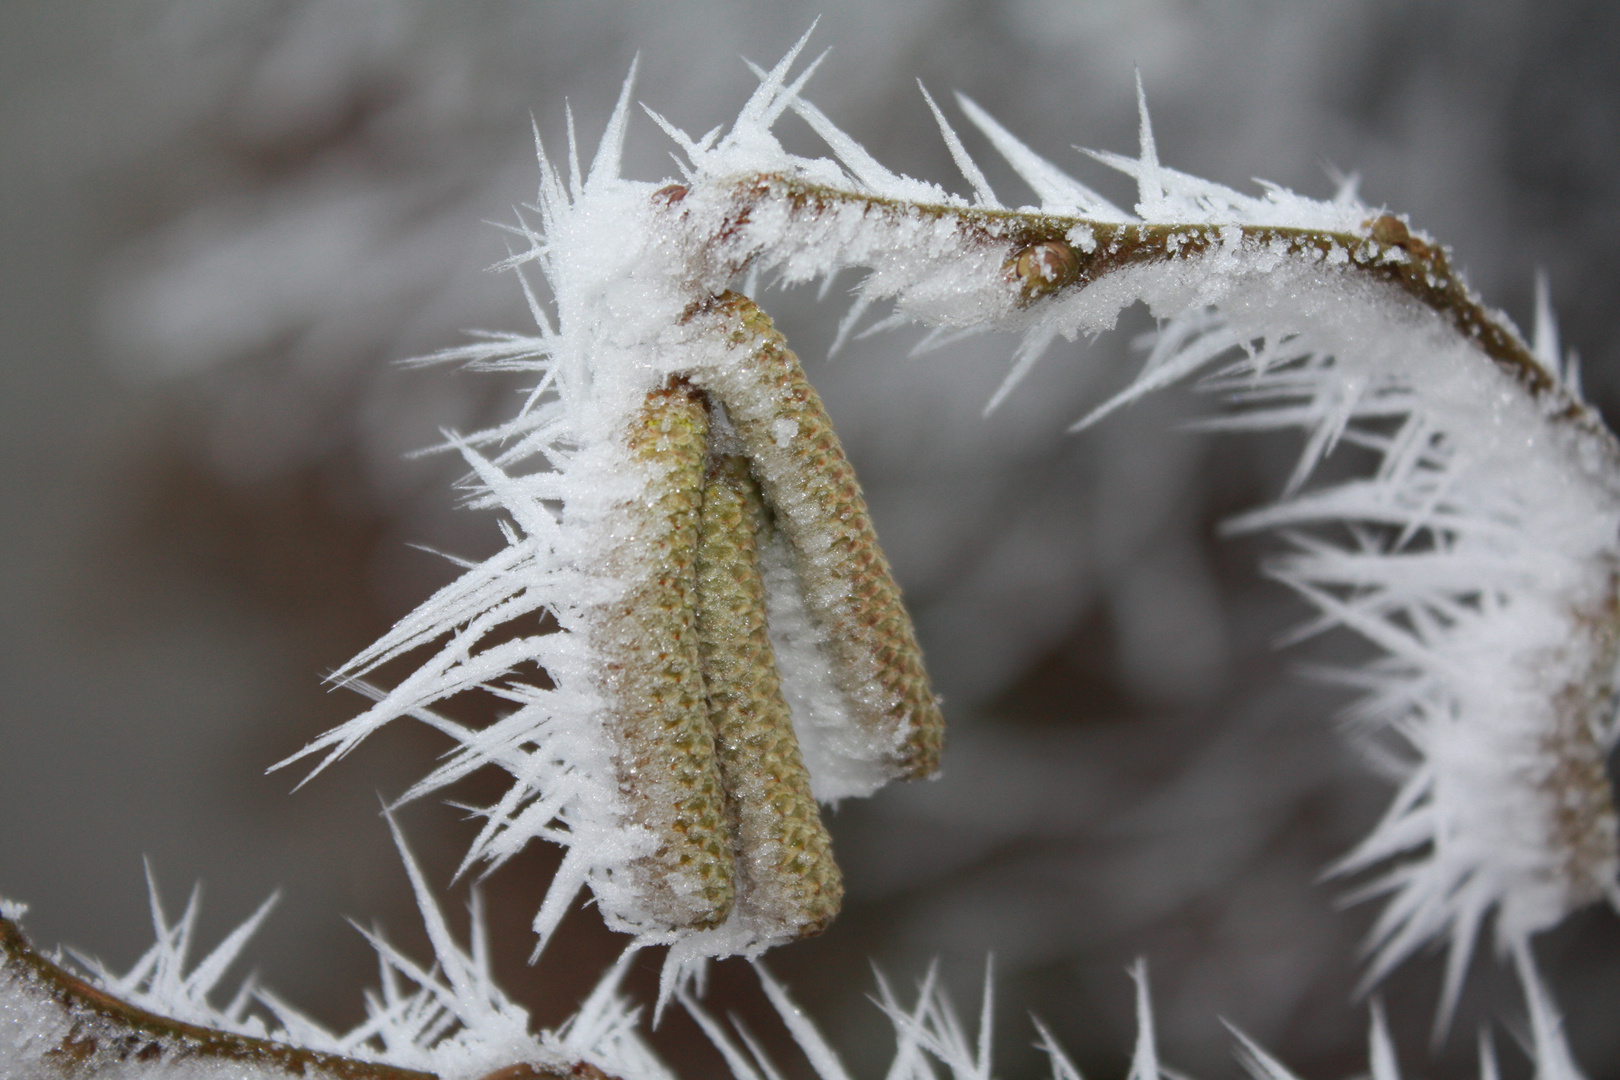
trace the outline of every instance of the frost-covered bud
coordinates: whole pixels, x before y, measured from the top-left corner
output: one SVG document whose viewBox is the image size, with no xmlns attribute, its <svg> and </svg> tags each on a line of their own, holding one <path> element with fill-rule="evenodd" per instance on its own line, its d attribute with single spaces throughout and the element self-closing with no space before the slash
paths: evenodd
<svg viewBox="0 0 1620 1080">
<path fill-rule="evenodd" d="M 1399 245 L 1408 240 L 1410 235 L 1407 227 L 1401 219 L 1391 214 L 1383 214 L 1369 223 L 1370 234 L 1376 242 L 1386 245 Z"/>
<path fill-rule="evenodd" d="M 479 1080 L 611 1080 L 608 1074 L 585 1060 L 564 1066 L 546 1066 L 525 1062 L 507 1066 L 484 1076 Z"/>
<path fill-rule="evenodd" d="M 655 205 L 670 206 L 682 202 L 688 193 L 688 188 L 682 184 L 671 183 L 655 191 L 652 196 Z"/>
<path fill-rule="evenodd" d="M 1574 678 L 1552 695 L 1550 720 L 1542 729 L 1528 780 L 1542 796 L 1548 847 L 1555 855 L 1563 910 L 1570 910 L 1620 894 L 1615 878 L 1620 874 L 1620 826 L 1606 764 L 1613 742 L 1617 673 L 1620 669 L 1620 600 L 1615 591 L 1620 584 L 1611 577 L 1603 602 L 1589 610 L 1576 610 L 1574 631 L 1563 651 L 1579 659 L 1571 667 Z"/>
<path fill-rule="evenodd" d="M 1073 248 L 1064 240 L 1054 239 L 1031 244 L 1020 249 L 1009 262 L 1010 273 L 1018 283 L 1024 298 L 1029 300 L 1055 292 L 1074 281 L 1079 274 L 1079 261 Z"/>
</svg>

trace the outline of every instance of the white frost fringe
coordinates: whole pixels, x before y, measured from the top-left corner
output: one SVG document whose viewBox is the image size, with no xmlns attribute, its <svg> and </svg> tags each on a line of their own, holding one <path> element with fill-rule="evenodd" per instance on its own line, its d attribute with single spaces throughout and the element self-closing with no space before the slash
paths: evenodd
<svg viewBox="0 0 1620 1080">
<path fill-rule="evenodd" d="M 1436 1030 L 1444 1030 L 1457 999 L 1477 932 L 1494 910 L 1498 947 L 1507 952 L 1594 899 L 1617 901 L 1614 817 L 1602 762 L 1614 744 L 1615 598 L 1620 499 L 1606 435 L 1549 421 L 1549 411 L 1445 327 L 1401 324 L 1382 297 L 1304 297 L 1302 313 L 1279 319 L 1275 291 L 1298 286 L 1279 274 L 1222 300 L 1218 312 L 1199 303 L 1179 311 L 1162 329 L 1135 386 L 1082 422 L 1204 365 L 1221 364 L 1202 386 L 1248 408 L 1205 426 L 1233 430 L 1302 427 L 1307 441 L 1283 501 L 1231 522 L 1233 529 L 1279 528 L 1296 549 L 1268 569 L 1313 604 L 1319 613 L 1293 639 L 1343 627 L 1381 647 L 1384 658 L 1335 677 L 1365 691 L 1351 718 L 1401 776 L 1401 787 L 1383 820 L 1332 872 L 1343 874 L 1385 867 L 1356 897 L 1392 894 L 1368 944 L 1374 951 L 1364 989 L 1435 937 L 1451 945 Z M 1312 470 L 1340 442 L 1372 452 L 1372 476 L 1307 489 Z M 1550 317 L 1544 311 L 1538 339 L 1551 340 Z"/>
</svg>

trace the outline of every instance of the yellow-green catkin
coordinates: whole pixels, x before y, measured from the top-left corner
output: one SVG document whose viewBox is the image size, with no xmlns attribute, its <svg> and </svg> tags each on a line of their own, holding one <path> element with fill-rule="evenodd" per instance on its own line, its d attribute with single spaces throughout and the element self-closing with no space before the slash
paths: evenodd
<svg viewBox="0 0 1620 1080">
<path fill-rule="evenodd" d="M 610 704 L 610 727 L 618 752 L 619 784 L 631 824 L 647 828 L 658 840 L 657 850 L 628 867 L 641 917 L 669 930 L 706 929 L 725 921 L 736 899 L 734 858 L 699 660 L 698 637 L 694 621 L 697 539 L 709 424 L 703 395 L 681 379 L 650 393 L 626 434 L 631 464 L 647 471 L 646 498 L 623 507 L 624 565 L 608 568 L 631 579 L 629 591 L 601 612 L 596 624 L 603 655 L 603 691 Z"/>
<path fill-rule="evenodd" d="M 796 358 L 763 311 L 748 298 L 728 292 L 692 316 L 694 323 L 711 322 L 732 350 L 746 350 L 748 357 L 701 372 L 702 383 L 724 406 L 779 528 L 791 543 L 808 610 L 827 632 L 835 678 L 857 723 L 893 748 L 888 763 L 891 775 L 916 779 L 936 772 L 943 743 L 943 718 L 925 672 L 912 624 L 876 538 L 859 484 L 819 399 Z"/>
<path fill-rule="evenodd" d="M 703 491 L 697 562 L 697 631 L 702 672 L 737 859 L 739 911 L 777 941 L 819 934 L 838 913 L 843 893 L 841 874 L 833 859 L 830 838 L 821 819 L 784 698 L 766 624 L 765 593 L 757 551 L 767 514 L 745 457 L 717 454 L 711 461 Z"/>
</svg>

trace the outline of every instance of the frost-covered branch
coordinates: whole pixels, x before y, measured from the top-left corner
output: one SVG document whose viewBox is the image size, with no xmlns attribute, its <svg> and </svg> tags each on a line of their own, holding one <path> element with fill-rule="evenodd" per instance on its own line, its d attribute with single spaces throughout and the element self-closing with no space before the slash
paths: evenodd
<svg viewBox="0 0 1620 1080">
<path fill-rule="evenodd" d="M 744 631 L 700 629 L 706 463 L 740 455 L 764 496 L 762 517 L 724 526 L 745 572 L 760 576 L 770 652 L 754 651 L 761 708 L 787 707 L 792 729 L 769 725 L 773 747 L 790 735 L 818 801 L 868 794 L 892 777 L 928 774 L 939 750 L 939 715 L 856 483 L 792 355 L 745 293 L 766 277 L 788 284 L 864 270 L 841 341 L 877 303 L 942 337 L 1000 329 L 1024 335 L 993 409 L 1056 341 L 1108 330 L 1124 307 L 1145 302 L 1162 327 L 1136 383 L 1080 425 L 1194 373 L 1242 408 L 1212 428 L 1302 428 L 1306 443 L 1282 501 L 1236 521 L 1235 528 L 1279 528 L 1295 550 L 1270 568 L 1317 609 L 1302 635 L 1347 628 L 1381 649 L 1381 659 L 1341 677 L 1364 692 L 1354 716 L 1403 773 L 1387 817 L 1337 869 L 1377 875 L 1357 895 L 1390 897 L 1373 935 L 1369 984 L 1435 938 L 1451 946 L 1438 1024 L 1446 1025 L 1478 934 L 1488 921 L 1507 952 L 1581 905 L 1617 894 L 1616 816 L 1602 762 L 1615 741 L 1615 673 L 1620 654 L 1620 454 L 1560 353 L 1547 304 L 1531 342 L 1471 293 L 1435 240 L 1345 190 L 1321 202 L 1270 185 L 1253 197 L 1161 165 L 1144 104 L 1138 156 L 1093 155 L 1137 181 L 1135 212 L 1121 210 L 1031 151 L 965 97 L 962 111 L 1039 197 L 1039 206 L 1007 209 L 931 98 L 928 102 L 975 198 L 888 171 L 800 95 L 812 67 L 788 82 L 802 42 L 761 81 L 729 129 L 694 138 L 652 114 L 685 155 L 680 181 L 643 183 L 619 175 L 632 98 L 629 80 L 588 169 L 573 142 L 560 166 L 540 147 L 539 223 L 519 222 L 511 270 L 541 269 L 555 302 L 549 310 L 524 279 L 538 332 L 484 339 L 440 358 L 535 374 L 536 385 L 518 418 L 449 444 L 473 467 L 479 504 L 504 510 L 507 547 L 448 586 L 340 673 L 349 682 L 410 651 L 431 646 L 431 656 L 364 714 L 305 749 L 332 761 L 389 720 L 413 715 L 456 738 L 458 749 L 409 795 L 431 792 L 488 763 L 514 777 L 467 857 L 499 864 L 536 836 L 569 848 L 535 923 L 543 944 L 580 886 L 588 883 L 610 925 L 673 946 L 670 963 L 767 948 L 825 920 L 763 903 L 773 881 L 803 888 L 816 832 L 744 831 L 764 784 L 793 786 L 791 763 L 743 740 L 725 747 L 711 658 Z M 479 731 L 431 711 L 441 700 L 474 689 L 496 694 L 516 711 Z M 772 129 L 791 110 L 825 139 L 831 159 L 787 154 Z M 1341 443 L 1372 451 L 1371 475 L 1313 484 L 1318 465 Z M 539 614 L 558 630 L 514 638 L 500 630 Z"/>
<path fill-rule="evenodd" d="M 494 981 L 480 903 L 474 895 L 470 949 L 457 943 L 396 827 L 394 836 L 435 954 L 427 966 L 402 955 L 376 932 L 362 931 L 378 954 L 382 985 L 366 994 L 366 1019 L 349 1032 L 331 1032 L 249 977 L 222 1008 L 210 1002 L 226 972 L 273 905 L 274 896 L 203 959 L 188 964 L 199 906 L 195 890 L 180 920 L 170 926 L 148 872 L 155 942 L 123 975 L 77 953 L 85 978 L 31 948 L 13 920 L 23 914 L 21 906 L 0 902 L 0 1080 L 98 1076 L 182 1078 L 316 1077 L 334 1080 L 542 1080 L 612 1080 L 613 1076 L 669 1080 L 668 1073 L 640 1038 L 639 1013 L 618 992 L 630 955 L 605 973 L 577 1013 L 554 1031 L 530 1032 L 528 1012 L 507 997 Z"/>
<path fill-rule="evenodd" d="M 378 1063 L 357 1061 L 281 1042 L 188 1022 L 138 1007 L 77 976 L 32 949 L 13 921 L 0 917 L 0 1002 L 6 1037 L 0 1052 L 0 1076 L 40 1078 L 106 1074 L 136 1077 L 208 1077 L 230 1073 L 242 1077 L 310 1076 L 338 1080 L 426 1080 L 429 1074 Z"/>
</svg>

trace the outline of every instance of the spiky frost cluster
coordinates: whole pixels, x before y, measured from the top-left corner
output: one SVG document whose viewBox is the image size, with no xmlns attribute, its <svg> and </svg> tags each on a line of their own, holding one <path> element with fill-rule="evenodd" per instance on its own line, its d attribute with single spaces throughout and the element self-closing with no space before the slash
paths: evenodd
<svg viewBox="0 0 1620 1080">
<path fill-rule="evenodd" d="M 196 1039 L 121 1029 L 78 1001 L 76 1010 L 22 972 L 15 954 L 0 957 L 0 1080 L 81 1075 L 213 1079 L 299 1075 L 357 1077 L 397 1075 L 365 1068 L 422 1070 L 447 1080 L 521 1080 L 541 1076 L 606 1076 L 614 1080 L 674 1080 L 638 1033 L 639 1015 L 617 992 L 634 948 L 605 973 L 578 1012 L 555 1031 L 528 1034 L 526 1012 L 508 1000 L 491 979 L 479 908 L 473 907 L 471 952 L 455 942 L 396 828 L 395 836 L 436 956 L 428 969 L 404 957 L 374 934 L 366 934 L 378 955 L 383 978 L 380 990 L 367 994 L 368 1019 L 341 1036 L 317 1025 L 249 978 L 223 1008 L 208 999 L 274 902 L 274 896 L 199 963 L 186 970 L 197 908 L 195 893 L 179 923 L 167 925 L 153 886 L 152 909 L 157 941 L 126 975 L 117 975 L 93 959 L 79 957 L 98 989 L 157 1015 L 294 1049 L 295 1062 L 265 1043 L 230 1045 L 227 1053 L 197 1054 Z M 934 969 L 926 973 L 909 1008 L 880 973 L 875 1001 L 891 1024 L 896 1045 L 885 1075 L 891 1080 L 937 1080 L 941 1067 L 955 1080 L 990 1080 L 994 1075 L 992 970 L 987 963 L 976 1033 L 970 1033 Z M 1584 1080 L 1563 1037 L 1561 1017 L 1525 946 L 1513 952 L 1529 1014 L 1529 1039 L 1523 1043 L 1539 1080 Z M 683 986 L 674 994 L 720 1053 L 736 1080 L 779 1080 L 783 1074 L 750 1031 L 733 1017 L 730 1031 Z M 852 1080 L 837 1051 L 779 981 L 755 963 L 762 990 L 818 1080 Z M 1159 1080 L 1183 1075 L 1160 1062 L 1146 964 L 1133 968 L 1138 1031 L 1127 1080 Z M 1399 1080 L 1401 1074 L 1380 1003 L 1371 1007 L 1368 1055 L 1370 1080 Z M 1251 1080 L 1299 1080 L 1295 1074 L 1234 1026 L 1235 1055 Z M 1044 1024 L 1034 1019 L 1051 1080 L 1082 1080 L 1081 1074 Z M 1496 1080 L 1500 1073 L 1493 1039 L 1480 1032 L 1478 1078 Z M 254 1004 L 269 1012 L 271 1023 L 249 1011 Z M 77 1057 L 62 1054 L 67 1047 L 91 1048 Z M 131 1044 L 147 1046 L 148 1053 L 128 1053 Z M 405 994 L 402 978 L 418 988 Z"/>
<path fill-rule="evenodd" d="M 991 1080 L 994 1074 L 992 1028 L 993 982 L 987 965 L 976 1035 L 971 1036 L 932 969 L 919 984 L 916 1003 L 907 1009 L 880 973 L 876 1001 L 893 1026 L 897 1045 L 886 1075 L 891 1080 L 937 1080 L 940 1066 L 955 1080 Z M 1538 1080 L 1582 1080 L 1561 1032 L 1562 1020 L 1527 954 L 1519 953 L 1518 962 L 1530 1016 L 1530 1038 L 1525 1052 L 1533 1059 Z M 758 972 L 765 992 L 820 1080 L 851 1080 L 837 1054 L 778 983 L 761 967 Z M 1138 961 L 1130 973 L 1135 985 L 1135 1004 L 1138 1029 L 1126 1080 L 1170 1080 L 1185 1075 L 1160 1062 L 1146 965 Z M 776 1080 L 781 1075 L 745 1027 L 735 1026 L 747 1052 L 689 996 L 683 996 L 683 1003 L 725 1058 L 736 1080 Z M 1401 1073 L 1381 1005 L 1375 1002 L 1371 1010 L 1368 1045 L 1369 1080 L 1400 1080 Z M 1252 1080 L 1298 1080 L 1297 1076 L 1240 1030 L 1228 1025 L 1235 1039 L 1234 1055 Z M 1047 1056 L 1050 1080 L 1084 1080 L 1078 1070 L 1041 1020 L 1032 1018 L 1040 1037 L 1039 1047 Z M 1500 1074 L 1494 1043 L 1487 1033 L 1480 1033 L 1479 1080 L 1497 1080 Z"/>
<path fill-rule="evenodd" d="M 542 149 L 538 228 L 523 224 L 510 269 L 539 265 L 554 296 L 554 318 L 524 281 L 538 333 L 489 337 L 437 358 L 535 373 L 538 382 L 518 418 L 453 444 L 475 469 L 479 504 L 504 510 L 507 546 L 437 595 L 341 672 L 352 683 L 379 664 L 436 641 L 435 654 L 368 711 L 306 749 L 335 759 L 389 719 L 411 715 L 451 734 L 459 748 L 406 797 L 433 791 L 488 763 L 514 777 L 467 857 L 499 864 L 535 836 L 569 847 L 534 925 L 544 943 L 580 886 L 589 882 L 609 922 L 649 940 L 675 940 L 678 961 L 769 945 L 756 929 L 675 932 L 648 913 L 624 872 L 657 841 L 629 822 L 607 730 L 613 721 L 596 672 L 605 655 L 593 621 L 624 593 L 637 539 L 612 533 L 618 509 L 646 500 L 655 477 L 626 459 L 620 435 L 650 393 L 673 376 L 721 382 L 749 361 L 694 319 L 718 294 L 769 275 L 789 284 L 865 269 L 841 341 L 877 302 L 893 304 L 888 322 L 928 325 L 931 341 L 994 329 L 1023 333 L 997 404 L 1056 340 L 1107 330 L 1125 305 L 1146 302 L 1163 328 L 1134 386 L 1091 418 L 1210 366 L 1206 386 L 1246 407 L 1213 428 L 1303 428 L 1307 444 L 1281 503 L 1246 516 L 1237 527 L 1282 529 L 1295 550 L 1271 568 L 1318 609 L 1301 635 L 1346 627 L 1380 647 L 1383 658 L 1342 677 L 1365 691 L 1355 714 L 1401 782 L 1385 820 L 1337 869 L 1379 871 L 1360 895 L 1391 897 L 1375 931 L 1369 982 L 1436 937 L 1452 946 L 1439 1022 L 1450 1014 L 1478 931 L 1494 916 L 1497 942 L 1510 951 L 1581 904 L 1616 895 L 1615 815 L 1601 764 L 1615 740 L 1620 502 L 1615 441 L 1583 404 L 1544 307 L 1533 347 L 1470 293 L 1430 240 L 1344 191 L 1325 203 L 1270 186 L 1257 198 L 1161 166 L 1144 106 L 1138 156 L 1093 155 L 1137 180 L 1135 214 L 1121 210 L 1028 149 L 965 97 L 963 112 L 1035 192 L 1040 205 L 1007 210 L 931 98 L 943 136 L 975 195 L 971 201 L 885 169 L 799 94 L 816 65 L 787 81 L 801 44 L 761 80 L 730 129 L 693 138 L 652 114 L 685 154 L 683 185 L 638 182 L 619 175 L 632 91 L 628 80 L 593 163 L 582 170 L 571 124 L 567 166 L 555 167 Z M 792 575 L 767 576 L 772 640 L 815 794 L 824 801 L 871 793 L 895 744 L 860 733 Z M 473 731 L 429 711 L 435 701 L 480 688 L 515 707 L 492 727 Z M 1313 487 L 1317 465 L 1341 443 L 1372 451 L 1372 475 Z M 821 134 L 835 158 L 790 156 L 771 130 L 791 110 Z M 496 630 L 540 614 L 558 630 L 493 641 Z M 1034 244 L 1058 252 L 1037 280 L 1024 269 Z"/>
<path fill-rule="evenodd" d="M 1205 426 L 1233 430 L 1299 427 L 1306 443 L 1282 501 L 1229 523 L 1234 530 L 1278 529 L 1294 548 L 1267 568 L 1316 607 L 1317 616 L 1289 636 L 1295 641 L 1336 628 L 1350 629 L 1384 650 L 1385 656 L 1360 669 L 1325 673 L 1364 692 L 1349 717 L 1400 782 L 1399 793 L 1373 832 L 1332 869 L 1339 875 L 1378 871 L 1354 896 L 1391 896 L 1372 933 L 1367 987 L 1432 939 L 1446 939 L 1450 949 L 1436 1029 L 1443 1030 L 1458 997 L 1476 936 L 1494 913 L 1497 945 L 1506 952 L 1587 902 L 1616 898 L 1617 836 L 1605 760 L 1615 741 L 1617 491 L 1612 440 L 1598 428 L 1550 420 L 1579 401 L 1569 381 L 1540 402 L 1483 365 L 1469 343 L 1438 338 L 1351 349 L 1310 332 L 1268 333 L 1247 317 L 1196 308 L 1167 322 L 1128 398 L 1197 369 L 1216 366 L 1201 386 L 1244 407 Z M 1339 442 L 1371 452 L 1372 474 L 1312 488 L 1311 473 Z M 1554 379 L 1563 372 L 1544 302 L 1535 355 Z"/>
<path fill-rule="evenodd" d="M 431 964 L 418 963 L 395 949 L 376 931 L 357 927 L 377 953 L 381 985 L 366 992 L 366 1019 L 347 1032 L 334 1032 L 304 1014 L 249 976 L 221 1006 L 209 1000 L 222 988 L 225 975 L 275 904 L 274 895 L 198 963 L 190 960 L 199 905 L 195 889 L 179 921 L 168 924 L 149 869 L 147 873 L 155 942 L 127 972 L 119 975 L 92 957 L 73 954 L 95 985 L 118 1000 L 161 1017 L 343 1059 L 427 1072 L 448 1080 L 471 1080 L 523 1062 L 563 1076 L 582 1061 L 613 1076 L 669 1080 L 670 1075 L 640 1036 L 640 1012 L 618 992 L 633 951 L 605 973 L 580 1009 L 556 1030 L 532 1032 L 527 1011 L 507 997 L 494 980 L 481 907 L 474 892 L 469 948 L 457 943 L 396 826 L 394 836 L 434 953 Z M 148 1075 L 139 1061 L 167 1077 L 193 1069 L 199 1077 L 298 1073 L 313 1068 L 317 1075 L 356 1075 L 334 1063 L 328 1068 L 300 1067 L 238 1050 L 217 1063 L 208 1055 L 187 1054 L 183 1038 L 170 1047 L 159 1037 L 164 1053 L 151 1053 L 120 1066 L 133 1076 Z M 57 1002 L 36 1005 L 37 1016 L 7 1016 L 14 1037 L 0 1045 L 0 1078 L 52 1075 L 52 1052 L 62 1055 Z M 116 1049 L 122 1032 L 70 1016 L 71 1039 Z M 10 1013 L 21 1001 L 0 993 L 1 1012 Z M 93 1051 L 85 1067 L 121 1067 L 97 1060 Z"/>
</svg>

